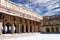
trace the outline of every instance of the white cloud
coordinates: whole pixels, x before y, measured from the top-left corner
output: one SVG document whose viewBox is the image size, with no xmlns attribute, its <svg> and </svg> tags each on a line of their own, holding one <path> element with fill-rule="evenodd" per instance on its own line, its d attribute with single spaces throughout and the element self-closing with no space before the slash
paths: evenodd
<svg viewBox="0 0 60 40">
<path fill-rule="evenodd" d="M 20 6 L 24 6 L 22 4 L 18 4 Z"/>
<path fill-rule="evenodd" d="M 36 0 L 37 3 L 45 2 L 44 3 L 48 1 L 51 1 L 49 0 L 37 0 L 39 1 Z"/>
<path fill-rule="evenodd" d="M 53 1 L 49 3 L 46 4 L 50 6 L 47 6 L 48 11 L 49 10 L 53 9 L 60 6 L 59 5 L 57 2 L 59 1 L 57 0 L 58 1 Z M 50 3 L 51 3 L 51 4 L 50 5 Z"/>
<path fill-rule="evenodd" d="M 60 13 L 56 13 L 60 11 L 60 9 L 57 9 L 53 11 L 50 11 L 44 14 L 44 16 L 49 16 L 57 14 L 58 14 Z"/>
<path fill-rule="evenodd" d="M 51 5 L 46 8 L 50 10 L 55 8 L 58 7 L 59 7 L 59 5 Z"/>
<path fill-rule="evenodd" d="M 52 13 L 46 12 L 48 13 L 44 14 L 44 16 L 48 16 L 55 15 L 57 13 Z"/>
<path fill-rule="evenodd" d="M 54 12 L 59 11 L 60 11 L 60 7 L 59 9 L 53 10 Z"/>
<path fill-rule="evenodd" d="M 37 8 L 36 11 L 39 12 L 41 11 Z"/>
<path fill-rule="evenodd" d="M 29 0 L 31 3 L 30 3 L 27 1 L 27 3 L 26 4 L 17 4 L 26 8 L 32 11 L 35 11 L 35 12 L 40 13 L 42 11 L 46 9 L 48 9 L 48 12 L 42 15 L 53 15 L 58 13 L 55 13 L 55 11 L 59 11 L 60 9 L 55 10 L 53 12 L 52 9 L 56 8 L 56 7 L 59 7 L 58 3 L 55 2 L 58 2 L 59 0 Z M 37 4 L 40 6 L 38 9 Z M 44 7 L 47 7 L 44 9 Z M 43 7 L 41 8 L 41 6 Z M 37 8 L 35 8 L 36 6 Z M 56 4 L 55 3 L 56 3 Z"/>
</svg>

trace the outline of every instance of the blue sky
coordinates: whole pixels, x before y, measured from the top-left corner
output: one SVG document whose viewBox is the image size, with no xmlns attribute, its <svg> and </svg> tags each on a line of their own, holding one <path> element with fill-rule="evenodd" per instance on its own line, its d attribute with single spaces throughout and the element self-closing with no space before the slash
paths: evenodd
<svg viewBox="0 0 60 40">
<path fill-rule="evenodd" d="M 40 15 L 44 16 L 48 16 L 53 15 L 60 14 L 60 1 L 58 0 L 9 0 L 27 9 L 37 13 Z"/>
</svg>

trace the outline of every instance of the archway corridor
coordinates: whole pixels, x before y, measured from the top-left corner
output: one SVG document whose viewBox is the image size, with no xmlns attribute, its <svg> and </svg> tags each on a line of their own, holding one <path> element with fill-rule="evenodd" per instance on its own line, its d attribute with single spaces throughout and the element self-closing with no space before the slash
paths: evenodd
<svg viewBox="0 0 60 40">
<path fill-rule="evenodd" d="M 45 31 L 42 33 L 60 33 L 60 27 L 56 26 L 52 26 L 54 27 L 45 27 Z"/>
<path fill-rule="evenodd" d="M 8 14 L 2 13 L 2 12 L 0 13 L 0 23 L 1 23 L 1 29 L 0 30 L 1 32 L 0 33 L 2 33 L 2 34 L 14 34 L 14 33 L 29 33 L 29 32 L 35 32 L 34 30 L 37 30 L 35 29 L 35 24 L 37 26 L 37 21 L 29 20 L 24 18 L 18 17 L 17 16 L 8 15 Z M 1 30 L 2 30 L 2 31 Z M 37 31 L 36 32 L 37 32 Z"/>
</svg>

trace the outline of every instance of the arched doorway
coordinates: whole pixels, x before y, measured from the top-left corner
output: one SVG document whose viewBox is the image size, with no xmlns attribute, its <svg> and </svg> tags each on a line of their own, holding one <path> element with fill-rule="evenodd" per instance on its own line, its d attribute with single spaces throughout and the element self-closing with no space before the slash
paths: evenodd
<svg viewBox="0 0 60 40">
<path fill-rule="evenodd" d="M 11 33 L 11 25 L 8 21 L 6 25 L 7 29 L 7 33 L 6 31 L 7 34 Z"/>
<path fill-rule="evenodd" d="M 5 25 L 3 23 L 3 28 L 2 32 L 3 34 L 7 34 L 11 33 L 11 25 L 8 21 Z"/>
<path fill-rule="evenodd" d="M 56 27 L 56 32 L 58 32 L 58 27 Z"/>
<path fill-rule="evenodd" d="M 54 32 L 54 28 L 51 28 L 51 32 L 53 33 Z"/>
<path fill-rule="evenodd" d="M 25 32 L 24 31 L 24 25 L 22 25 L 21 28 L 21 33 Z"/>
<path fill-rule="evenodd" d="M 46 28 L 46 32 L 50 32 L 49 28 Z"/>
</svg>

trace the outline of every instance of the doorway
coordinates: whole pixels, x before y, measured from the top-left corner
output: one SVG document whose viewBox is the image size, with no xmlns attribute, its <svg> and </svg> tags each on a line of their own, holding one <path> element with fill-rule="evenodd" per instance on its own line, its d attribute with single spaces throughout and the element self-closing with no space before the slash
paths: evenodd
<svg viewBox="0 0 60 40">
<path fill-rule="evenodd" d="M 46 28 L 46 32 L 49 33 L 50 32 L 49 28 Z"/>
<path fill-rule="evenodd" d="M 26 26 L 26 32 L 28 32 L 28 26 Z"/>
<path fill-rule="evenodd" d="M 54 28 L 51 28 L 52 32 L 51 30 L 52 34 L 54 32 Z"/>
<path fill-rule="evenodd" d="M 58 27 L 56 27 L 56 32 L 58 32 Z"/>
</svg>

